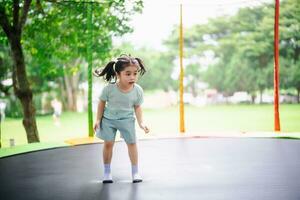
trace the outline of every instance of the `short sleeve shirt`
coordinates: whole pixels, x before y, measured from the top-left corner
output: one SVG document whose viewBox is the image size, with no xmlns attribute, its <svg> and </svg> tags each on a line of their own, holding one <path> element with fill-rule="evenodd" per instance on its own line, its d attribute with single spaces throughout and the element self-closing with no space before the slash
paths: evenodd
<svg viewBox="0 0 300 200">
<path fill-rule="evenodd" d="M 134 85 L 133 89 L 128 92 L 123 92 L 118 88 L 116 84 L 109 84 L 104 87 L 100 96 L 99 99 L 103 101 L 106 101 L 106 106 L 104 110 L 104 117 L 110 119 L 118 119 L 133 118 L 134 116 L 134 106 L 142 105 L 143 101 L 143 90 L 138 84 L 134 84 Z"/>
</svg>

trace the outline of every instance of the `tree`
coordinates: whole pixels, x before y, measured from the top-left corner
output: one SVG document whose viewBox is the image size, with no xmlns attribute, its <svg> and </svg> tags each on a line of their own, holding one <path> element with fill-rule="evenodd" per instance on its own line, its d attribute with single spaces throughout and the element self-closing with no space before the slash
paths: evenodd
<svg viewBox="0 0 300 200">
<path fill-rule="evenodd" d="M 18 98 L 21 102 L 23 110 L 23 125 L 26 131 L 28 143 L 39 142 L 39 137 L 36 123 L 35 114 L 35 109 L 33 105 L 32 98 L 33 94 L 27 77 L 25 61 L 21 42 L 22 34 L 23 29 L 27 19 L 28 12 L 30 8 L 31 4 L 31 0 L 25 0 L 21 6 L 19 0 L 14 0 L 12 5 L 1 3 L 0 6 L 0 24 L 2 28 L 8 39 L 10 46 L 12 54 L 13 62 L 13 68 L 12 72 L 14 93 Z"/>
<path fill-rule="evenodd" d="M 297 100 L 300 104 L 300 37 L 299 33 L 300 29 L 299 30 L 300 18 L 300 0 L 286 0 L 281 3 L 280 35 L 280 55 L 284 58 L 281 66 L 280 74 L 286 73 L 280 80 L 284 88 L 295 88 L 297 92 Z M 282 70 L 282 66 L 286 68 Z"/>
<path fill-rule="evenodd" d="M 78 87 L 79 83 L 87 80 L 88 73 L 86 69 L 87 63 L 87 41 L 91 41 L 90 50 L 90 54 L 93 58 L 93 64 L 97 66 L 102 64 L 106 58 L 111 56 L 112 36 L 119 36 L 132 30 L 129 26 L 130 15 L 134 12 L 139 12 L 142 6 L 141 1 L 131 1 L 130 6 L 126 5 L 126 1 L 106 1 L 103 3 L 88 3 L 84 1 L 77 2 L 68 1 L 49 4 L 44 3 L 40 4 L 44 11 L 40 12 L 30 12 L 31 19 L 26 28 L 24 36 L 25 38 L 24 47 L 30 59 L 29 67 L 30 72 L 29 75 L 39 83 L 38 88 L 42 85 L 46 88 L 49 87 L 48 82 L 56 82 L 56 88 L 60 89 L 59 93 L 66 105 L 66 109 L 76 111 L 76 102 Z M 93 22 L 90 27 L 94 34 L 90 40 L 88 37 L 87 6 L 92 5 L 92 16 Z"/>
<path fill-rule="evenodd" d="M 9 45 L 6 37 L 5 37 L 3 32 L 1 32 L 0 33 L 0 80 L 6 80 L 11 76 L 11 69 L 12 63 L 10 58 L 9 60 L 10 54 Z M 13 85 L 4 85 L 1 81 L 0 84 L 0 97 L 2 92 L 4 94 L 4 96 L 8 96 L 9 95 L 9 91 L 12 86 Z M 1 33 L 3 33 L 3 35 L 1 35 Z"/>
<path fill-rule="evenodd" d="M 289 71 L 290 82 L 288 83 L 289 85 L 290 86 L 296 89 L 297 93 L 297 102 L 300 103 L 300 77 L 299 79 L 300 75 L 300 62 L 298 62 L 289 67 L 290 70 Z"/>
<path fill-rule="evenodd" d="M 36 77 L 46 77 L 43 75 L 48 74 L 48 80 L 54 77 L 60 77 L 66 74 L 75 74 L 78 70 L 86 61 L 86 38 L 86 29 L 81 27 L 86 24 L 86 17 L 84 14 L 86 4 L 93 3 L 97 12 L 94 12 L 95 18 L 94 29 L 95 31 L 92 43 L 95 55 L 101 60 L 108 56 L 111 45 L 111 37 L 114 35 L 121 35 L 131 30 L 127 23 L 130 19 L 129 16 L 136 11 L 140 11 L 143 3 L 139 0 L 135 1 L 129 5 L 124 1 L 105 1 L 103 4 L 89 1 L 72 2 L 68 1 L 42 1 L 37 0 L 33 4 L 31 0 L 25 0 L 22 2 L 15 0 L 11 2 L 0 3 L 0 24 L 9 42 L 12 54 L 13 65 L 12 74 L 14 93 L 22 103 L 23 113 L 23 124 L 26 131 L 28 142 L 38 142 L 39 140 L 35 117 L 35 110 L 32 99 L 33 94 L 28 77 L 28 67 L 26 67 L 23 45 L 24 44 L 30 55 L 30 64 L 32 75 L 36 72 L 35 70 L 40 69 L 41 74 L 36 73 Z M 28 14 L 30 19 L 28 29 L 24 29 Z M 65 76 L 65 82 L 68 83 L 68 76 Z M 50 40 L 55 36 L 55 40 Z M 49 24 L 46 22 L 54 22 Z M 61 37 L 57 37 L 60 33 Z M 32 36 L 33 40 L 29 40 Z M 27 37 L 23 38 L 24 34 Z"/>
<path fill-rule="evenodd" d="M 211 19 L 206 24 L 196 25 L 186 30 L 185 37 L 185 51 L 188 59 L 208 59 L 206 52 L 212 52 L 213 57 L 213 61 L 209 66 L 207 71 L 201 75 L 203 80 L 207 81 L 211 87 L 216 88 L 226 96 L 232 94 L 237 91 L 246 91 L 252 95 L 252 100 L 254 100 L 257 89 L 261 93 L 271 85 L 270 76 L 270 65 L 273 61 L 272 54 L 272 40 L 273 18 L 271 10 L 269 5 L 252 8 L 246 8 L 240 9 L 236 15 L 230 16 L 223 16 Z M 168 43 L 174 45 L 178 40 L 173 37 L 169 39 Z M 191 73 L 190 76 L 194 76 L 195 79 L 200 80 L 198 73 Z"/>
</svg>

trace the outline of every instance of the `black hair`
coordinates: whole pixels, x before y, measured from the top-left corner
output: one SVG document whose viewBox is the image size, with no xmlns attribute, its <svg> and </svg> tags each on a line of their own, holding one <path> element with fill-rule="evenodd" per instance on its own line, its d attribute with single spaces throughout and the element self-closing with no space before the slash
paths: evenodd
<svg viewBox="0 0 300 200">
<path fill-rule="evenodd" d="M 141 76 L 146 72 L 145 67 L 143 62 L 140 58 L 136 58 L 129 55 L 123 54 L 118 57 L 116 61 L 111 61 L 103 68 L 96 69 L 94 72 L 94 75 L 98 77 L 103 76 L 103 77 L 106 81 L 111 82 L 112 79 L 116 79 L 116 75 L 121 73 L 119 72 L 123 71 L 126 67 L 133 65 L 134 65 L 138 67 L 138 71 Z"/>
</svg>

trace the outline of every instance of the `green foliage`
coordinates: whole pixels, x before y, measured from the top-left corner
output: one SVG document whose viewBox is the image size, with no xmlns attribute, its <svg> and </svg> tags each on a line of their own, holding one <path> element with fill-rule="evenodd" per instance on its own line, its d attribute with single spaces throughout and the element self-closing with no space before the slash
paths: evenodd
<svg viewBox="0 0 300 200">
<path fill-rule="evenodd" d="M 111 55 L 112 41 L 112 36 L 119 36 L 132 31 L 129 22 L 133 13 L 141 11 L 143 4 L 141 0 L 127 1 L 123 0 L 119 1 L 107 0 L 109 1 L 94 1 L 94 4 L 89 1 L 32 1 L 25 26 L 22 32 L 22 39 L 21 41 L 24 52 L 26 65 L 26 71 L 34 94 L 38 94 L 51 91 L 56 91 L 58 95 L 62 93 L 61 90 L 64 89 L 64 81 L 69 77 L 79 77 L 79 81 L 73 81 L 72 89 L 78 90 L 78 83 L 87 81 L 87 44 L 88 42 L 87 5 L 92 5 L 93 22 L 92 23 L 92 38 L 90 42 L 90 47 L 94 61 L 94 66 L 104 62 L 105 59 Z M 12 65 L 10 60 L 9 53 L 5 50 L 8 46 L 6 37 L 2 29 L 0 31 L 0 74 L 1 80 L 12 78 Z M 9 19 L 12 21 L 12 1 L 5 1 L 1 6 L 5 9 Z M 2 67 L 4 62 L 9 63 Z"/>
<path fill-rule="evenodd" d="M 147 67 L 147 74 L 145 74 L 145 78 L 142 78 L 140 82 L 141 86 L 146 90 L 161 89 L 168 91 L 169 89 L 173 89 L 177 87 L 174 81 L 171 77 L 172 73 L 172 70 L 174 67 L 172 56 L 167 53 L 150 52 L 144 49 L 140 51 L 141 56 L 144 60 L 145 63 Z"/>
<path fill-rule="evenodd" d="M 198 73 L 194 72 L 190 73 L 189 76 L 194 76 L 194 79 L 207 81 L 211 88 L 215 88 L 227 96 L 237 91 L 246 91 L 254 95 L 258 91 L 263 92 L 264 90 L 273 88 L 273 66 L 274 60 L 273 56 L 274 20 L 274 4 L 270 3 L 259 6 L 250 8 L 242 8 L 234 16 L 223 16 L 211 19 L 205 24 L 196 25 L 184 31 L 185 58 L 190 59 L 198 58 L 199 60 L 207 58 L 204 54 L 209 51 L 213 53 L 214 57 L 206 72 L 202 73 L 200 77 Z M 282 0 L 280 7 L 280 72 L 281 88 L 299 88 L 299 82 L 300 76 L 298 75 L 300 51 L 300 0 Z M 172 53 L 178 42 L 178 31 L 174 29 L 170 37 L 165 43 Z M 187 90 L 191 90 L 191 85 L 187 85 Z"/>
<path fill-rule="evenodd" d="M 8 101 L 6 101 L 7 103 L 5 111 L 5 115 L 8 117 L 17 118 L 21 118 L 23 115 L 22 107 L 20 101 L 17 100 L 15 96 L 11 95 L 8 97 Z"/>
<path fill-rule="evenodd" d="M 9 48 L 7 39 L 2 30 L 1 28 L 0 31 L 0 81 L 0 96 L 2 96 L 2 92 L 5 95 L 9 95 L 7 94 L 8 90 L 8 86 L 9 87 L 11 86 L 3 85 L 2 80 L 6 80 L 10 78 L 11 76 L 12 65 L 12 61 L 10 55 L 10 50 Z"/>
<path fill-rule="evenodd" d="M 82 81 L 87 79 L 85 69 L 87 45 L 88 38 L 87 35 L 87 5 L 89 4 L 82 1 L 75 2 L 67 1 L 54 3 L 42 2 L 41 6 L 42 10 L 36 9 L 29 13 L 29 19 L 26 27 L 24 31 L 24 36 L 23 43 L 26 51 L 29 75 L 32 83 L 34 91 L 38 92 L 50 90 L 52 85 L 47 83 L 65 75 L 73 75 L 79 73 Z M 112 45 L 112 36 L 117 36 L 132 31 L 128 24 L 130 16 L 133 12 L 140 11 L 141 7 L 141 1 L 135 1 L 129 9 L 125 1 L 105 1 L 105 3 L 93 3 L 92 6 L 93 21 L 92 26 L 93 35 L 91 43 L 92 56 L 95 58 L 95 64 L 99 63 L 108 56 Z"/>
</svg>

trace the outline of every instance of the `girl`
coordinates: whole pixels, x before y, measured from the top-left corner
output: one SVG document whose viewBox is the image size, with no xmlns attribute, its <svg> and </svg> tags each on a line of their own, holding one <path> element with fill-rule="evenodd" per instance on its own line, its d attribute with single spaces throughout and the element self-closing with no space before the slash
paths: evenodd
<svg viewBox="0 0 300 200">
<path fill-rule="evenodd" d="M 125 55 L 121 55 L 116 61 L 111 61 L 106 65 L 102 71 L 96 70 L 95 75 L 99 77 L 102 76 L 109 84 L 103 88 L 98 106 L 96 122 L 94 126 L 94 131 L 96 132 L 96 136 L 104 140 L 103 152 L 104 170 L 104 174 L 103 183 L 113 183 L 110 166 L 112 155 L 112 151 L 117 130 L 118 130 L 128 146 L 129 157 L 132 165 L 132 177 L 133 183 L 142 182 L 142 179 L 138 172 L 138 154 L 136 142 L 135 123 L 134 112 L 139 126 L 145 133 L 149 133 L 149 129 L 143 122 L 141 105 L 143 101 L 143 89 L 136 83 L 138 74 L 143 75 L 146 71 L 143 63 L 140 59 Z M 116 80 L 112 84 L 112 79 Z"/>
</svg>

